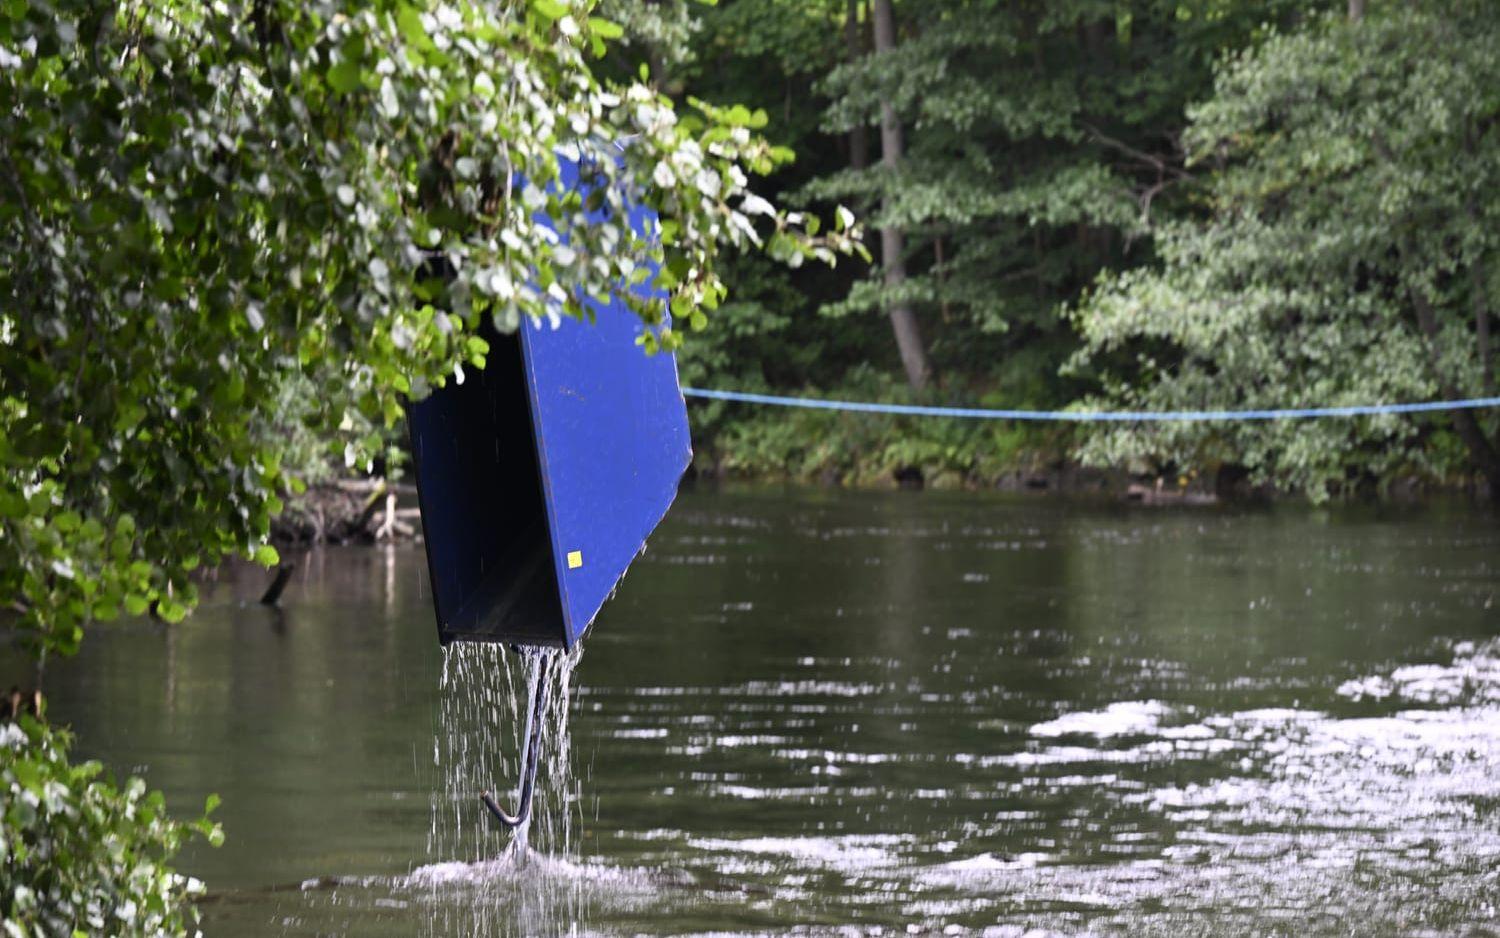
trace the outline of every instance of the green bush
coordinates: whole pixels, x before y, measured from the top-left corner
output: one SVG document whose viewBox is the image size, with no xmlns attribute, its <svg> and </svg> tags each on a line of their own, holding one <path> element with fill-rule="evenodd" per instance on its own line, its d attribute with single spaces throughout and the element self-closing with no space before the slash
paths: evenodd
<svg viewBox="0 0 1500 938">
<path fill-rule="evenodd" d="M 135 777 L 118 787 L 95 760 L 73 765 L 68 758 L 72 735 L 24 715 L 18 723 L 0 725 L 0 829 L 0 911 L 6 938 L 95 935 L 146 936 L 195 934 L 199 915 L 190 899 L 202 890 L 202 883 L 174 871 L 169 864 L 187 838 L 200 835 L 216 847 L 223 840 L 222 830 L 207 818 L 218 800 L 210 795 L 203 817 L 183 824 L 168 817 L 163 796 Z"/>
</svg>

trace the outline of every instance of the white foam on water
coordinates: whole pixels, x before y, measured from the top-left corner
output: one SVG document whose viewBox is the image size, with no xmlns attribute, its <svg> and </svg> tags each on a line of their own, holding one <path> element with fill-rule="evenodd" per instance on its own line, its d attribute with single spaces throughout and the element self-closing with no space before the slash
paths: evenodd
<svg viewBox="0 0 1500 938">
<path fill-rule="evenodd" d="M 689 837 L 687 842 L 693 848 L 722 854 L 745 854 L 791 858 L 837 869 L 863 870 L 896 865 L 899 848 L 911 842 L 911 835 L 852 835 L 829 837 L 767 837 L 735 839 Z"/>
<path fill-rule="evenodd" d="M 1049 854 L 1035 852 L 1026 852 L 1007 858 L 997 857 L 989 853 L 984 853 L 968 858 L 943 864 L 944 869 L 956 872 L 990 872 L 1020 869 L 1030 869 L 1053 860 Z"/>
<path fill-rule="evenodd" d="M 1480 645 L 1470 642 L 1457 643 L 1453 648 L 1453 660 L 1448 664 L 1421 664 L 1398 667 L 1386 675 L 1371 675 L 1346 681 L 1337 689 L 1340 695 L 1356 701 L 1367 699 L 1380 700 L 1392 697 L 1413 703 L 1443 705 L 1456 703 L 1479 704 L 1500 704 L 1500 644 L 1492 641 Z"/>
<path fill-rule="evenodd" d="M 1113 702 L 1102 710 L 1069 713 L 1052 720 L 1036 724 L 1029 729 L 1032 736 L 1055 737 L 1067 735 L 1087 735 L 1105 737 L 1152 734 L 1171 711 L 1160 700 Z"/>
<path fill-rule="evenodd" d="M 443 886 L 462 885 L 481 887 L 491 884 L 504 885 L 510 887 L 549 880 L 582 881 L 598 884 L 649 886 L 652 881 L 651 874 L 641 871 L 589 863 L 574 858 L 544 854 L 526 848 L 522 850 L 509 850 L 495 859 L 473 862 L 450 861 L 434 863 L 419 867 L 395 882 L 400 887 L 414 889 L 430 889 Z"/>
</svg>

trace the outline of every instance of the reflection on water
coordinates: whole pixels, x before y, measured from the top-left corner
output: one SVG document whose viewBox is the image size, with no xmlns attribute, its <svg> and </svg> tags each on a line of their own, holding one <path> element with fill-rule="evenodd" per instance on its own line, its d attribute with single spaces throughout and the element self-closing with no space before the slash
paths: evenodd
<svg viewBox="0 0 1500 938">
<path fill-rule="evenodd" d="M 1500 919 L 1500 524 L 1469 510 L 1172 511 L 936 494 L 817 493 L 685 494 L 586 643 L 590 654 L 572 677 L 572 768 L 545 766 L 533 853 L 520 862 L 481 814 L 474 787 L 514 785 L 517 753 L 514 662 L 493 647 L 444 656 L 436 646 L 420 548 L 330 551 L 308 557 L 280 615 L 243 603 L 263 585 L 258 570 L 226 570 L 191 623 L 173 630 L 142 621 L 94 634 L 79 659 L 53 672 L 54 715 L 75 723 L 85 747 L 121 769 L 143 771 L 180 806 L 220 791 L 228 845 L 187 858 L 215 893 L 205 909 L 209 935 L 686 934 L 1497 934 Z"/>
</svg>

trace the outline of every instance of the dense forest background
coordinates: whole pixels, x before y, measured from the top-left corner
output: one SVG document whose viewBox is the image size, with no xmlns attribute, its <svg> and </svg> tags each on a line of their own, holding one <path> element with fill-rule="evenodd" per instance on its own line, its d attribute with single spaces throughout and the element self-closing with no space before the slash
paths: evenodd
<svg viewBox="0 0 1500 938">
<path fill-rule="evenodd" d="M 680 355 L 686 385 L 845 398 L 1035 408 L 1093 407 L 1228 408 L 1341 405 L 1493 395 L 1490 301 L 1496 294 L 1497 9 L 1494 3 L 1398 4 L 1136 0 L 1017 2 L 850 0 L 607 0 L 601 11 L 627 30 L 605 71 L 644 75 L 674 99 L 740 103 L 765 114 L 764 134 L 797 157 L 761 186 L 776 202 L 823 212 L 846 203 L 865 221 L 872 261 L 790 268 L 747 254 L 728 268 L 729 300 Z M 1209 487 L 1239 481 L 1327 497 L 1412 481 L 1500 487 L 1495 411 L 1246 426 L 1126 426 L 1107 429 L 879 417 L 693 402 L 700 471 L 872 484 L 919 471 L 930 483 L 989 485 L 1085 463 Z"/>
</svg>

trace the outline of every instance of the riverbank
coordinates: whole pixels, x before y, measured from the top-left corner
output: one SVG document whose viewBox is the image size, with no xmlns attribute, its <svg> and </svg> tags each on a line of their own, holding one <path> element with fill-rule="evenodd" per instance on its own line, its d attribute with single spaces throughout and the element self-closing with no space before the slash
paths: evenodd
<svg viewBox="0 0 1500 938">
<path fill-rule="evenodd" d="M 1307 501 L 1306 496 L 1252 483 L 1244 467 L 1224 466 L 1212 475 L 1190 473 L 1173 476 L 1086 467 L 1070 461 L 1024 465 L 986 477 L 914 466 L 875 470 L 869 467 L 846 477 L 830 473 L 813 478 L 786 472 L 751 473 L 709 460 L 700 451 L 683 482 L 685 488 L 708 491 L 783 486 L 814 490 L 881 491 L 885 490 L 997 492 L 1042 498 L 1077 498 L 1090 501 L 1157 506 L 1198 506 Z M 271 542 L 280 549 L 421 541 L 421 514 L 414 483 L 361 478 L 330 481 L 311 486 L 301 495 L 289 499 L 286 510 L 272 521 Z M 1489 496 L 1480 482 L 1443 484 L 1406 476 L 1379 486 L 1372 481 L 1353 487 L 1338 500 L 1344 502 L 1380 501 L 1404 504 L 1457 497 L 1482 502 Z"/>
<path fill-rule="evenodd" d="M 1010 465 L 995 466 L 987 456 L 951 454 L 938 461 L 898 463 L 879 454 L 865 462 L 859 453 L 842 452 L 837 463 L 807 465 L 791 460 L 782 466 L 744 459 L 742 454 L 712 450 L 696 454 L 689 475 L 704 483 L 789 484 L 824 488 L 988 491 L 1096 497 L 1149 504 L 1210 504 L 1225 502 L 1309 501 L 1308 494 L 1254 481 L 1251 471 L 1238 464 L 1220 463 L 1209 470 L 1161 471 L 1087 466 L 1049 451 L 1022 452 Z M 1483 502 L 1492 498 L 1483 477 L 1440 479 L 1409 474 L 1386 480 L 1369 477 L 1354 479 L 1330 495 L 1333 500 L 1415 502 L 1430 498 L 1460 496 Z"/>
<path fill-rule="evenodd" d="M 951 419 L 817 410 L 757 409 L 715 401 L 691 403 L 695 454 L 691 471 L 703 479 L 755 482 L 779 482 L 858 489 L 909 488 L 1018 491 L 1097 495 L 1149 502 L 1305 499 L 1310 493 L 1257 481 L 1251 466 L 1206 459 L 1185 465 L 1149 462 L 1105 468 L 1083 465 L 1078 458 L 1084 431 L 1074 425 Z M 1490 498 L 1489 487 L 1479 473 L 1440 472 L 1426 465 L 1407 465 L 1384 478 L 1371 473 L 1358 474 L 1330 485 L 1325 497 L 1337 500 L 1386 499 L 1408 502 L 1434 496 L 1462 495 L 1482 500 Z"/>
</svg>

